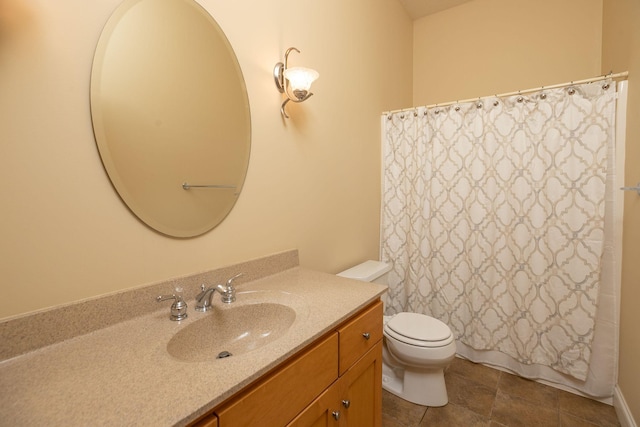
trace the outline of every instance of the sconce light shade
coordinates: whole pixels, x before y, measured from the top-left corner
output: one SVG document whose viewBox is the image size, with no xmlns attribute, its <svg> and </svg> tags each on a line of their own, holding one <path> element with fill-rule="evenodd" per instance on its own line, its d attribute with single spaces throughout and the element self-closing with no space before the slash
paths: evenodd
<svg viewBox="0 0 640 427">
<path fill-rule="evenodd" d="M 318 72 L 312 69 L 301 67 L 292 67 L 284 71 L 284 76 L 289 82 L 292 91 L 296 94 L 298 91 L 306 93 L 310 91 L 311 85 L 319 76 Z"/>
<path fill-rule="evenodd" d="M 275 83 L 279 91 L 287 96 L 281 107 L 281 113 L 285 118 L 289 118 L 285 109 L 286 104 L 290 101 L 298 103 L 304 101 L 314 94 L 310 92 L 311 85 L 319 76 L 318 72 L 312 69 L 301 67 L 294 67 L 288 68 L 288 57 L 291 51 L 294 50 L 299 53 L 300 51 L 294 47 L 290 47 L 285 53 L 285 58 L 284 63 L 278 62 L 274 68 L 274 75 Z"/>
</svg>

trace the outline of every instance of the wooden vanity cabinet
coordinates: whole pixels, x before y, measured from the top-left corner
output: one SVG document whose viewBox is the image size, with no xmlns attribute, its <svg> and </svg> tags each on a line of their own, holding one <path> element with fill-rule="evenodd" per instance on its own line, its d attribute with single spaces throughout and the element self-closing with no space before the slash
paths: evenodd
<svg viewBox="0 0 640 427">
<path fill-rule="evenodd" d="M 301 412 L 287 427 L 329 427 L 346 426 L 359 427 L 366 426 L 381 427 L 382 395 L 382 386 L 381 382 L 382 368 L 382 341 L 378 341 L 371 349 L 310 405 Z"/>
<path fill-rule="evenodd" d="M 382 340 L 379 341 L 339 379 L 343 383 L 345 390 L 339 399 L 342 406 L 340 410 L 342 425 L 354 427 L 364 426 L 381 427 L 382 403 Z"/>
<path fill-rule="evenodd" d="M 232 397 L 193 425 L 199 427 L 241 427 L 245 426 L 278 427 L 288 426 L 297 427 L 311 427 L 328 426 L 381 427 L 382 399 L 382 303 L 377 301 L 343 323 L 333 332 L 316 341 L 245 390 Z M 218 424 L 205 424 L 214 419 Z"/>
<path fill-rule="evenodd" d="M 285 366 L 273 373 L 269 374 L 247 390 L 215 410 L 218 417 L 220 427 L 261 426 L 284 426 L 320 394 L 335 381 L 338 375 L 338 363 L 336 357 L 336 352 L 338 348 L 338 338 L 332 334 L 313 344 L 310 349 L 303 350 L 303 354 L 290 361 L 285 362 Z"/>
<path fill-rule="evenodd" d="M 340 397 L 345 393 L 339 380 L 326 390 L 300 413 L 296 418 L 287 425 L 287 427 L 325 427 L 338 425 L 341 407 L 340 402 Z"/>
<path fill-rule="evenodd" d="M 218 427 L 218 419 L 216 415 L 215 414 L 211 414 L 196 424 L 199 427 Z"/>
<path fill-rule="evenodd" d="M 383 309 L 382 302 L 379 301 L 374 304 L 366 308 L 338 327 L 337 330 L 339 338 L 339 372 L 341 376 L 356 363 L 355 362 L 368 351 L 375 346 L 377 342 L 382 340 L 383 334 Z"/>
</svg>

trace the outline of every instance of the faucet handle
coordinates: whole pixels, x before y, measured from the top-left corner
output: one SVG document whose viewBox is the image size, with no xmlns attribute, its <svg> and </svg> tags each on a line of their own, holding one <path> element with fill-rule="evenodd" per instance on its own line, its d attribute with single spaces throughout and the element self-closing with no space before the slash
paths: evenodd
<svg viewBox="0 0 640 427">
<path fill-rule="evenodd" d="M 227 280 L 226 283 L 228 289 L 233 289 L 233 284 L 232 282 L 236 279 L 244 275 L 242 274 L 244 273 L 240 273 L 236 275 Z"/>
<path fill-rule="evenodd" d="M 171 312 L 170 319 L 174 321 L 178 321 L 187 318 L 187 305 L 182 296 L 183 291 L 183 287 L 175 287 L 175 294 L 169 295 L 161 295 L 155 298 L 157 302 L 165 301 L 171 299 L 175 300 L 171 307 Z"/>
<path fill-rule="evenodd" d="M 233 285 L 233 281 L 237 278 L 243 275 L 243 273 L 239 273 L 226 281 L 226 286 L 221 285 L 217 285 L 217 288 L 221 294 L 221 298 L 222 302 L 228 304 L 234 302 L 236 299 L 235 293 L 236 293 L 235 287 Z"/>
</svg>

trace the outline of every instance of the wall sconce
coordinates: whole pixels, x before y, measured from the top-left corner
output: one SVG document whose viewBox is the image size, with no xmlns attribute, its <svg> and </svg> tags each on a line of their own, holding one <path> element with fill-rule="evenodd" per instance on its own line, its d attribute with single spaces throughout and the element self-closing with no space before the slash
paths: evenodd
<svg viewBox="0 0 640 427">
<path fill-rule="evenodd" d="M 304 101 L 313 95 L 310 91 L 311 84 L 319 77 L 319 73 L 312 69 L 301 67 L 294 67 L 288 68 L 288 57 L 291 51 L 294 50 L 299 53 L 301 52 L 295 47 L 289 47 L 285 53 L 284 63 L 278 62 L 274 68 L 274 75 L 275 83 L 279 91 L 287 96 L 281 107 L 281 113 L 285 118 L 289 118 L 285 110 L 286 104 L 290 101 L 299 103 Z"/>
</svg>

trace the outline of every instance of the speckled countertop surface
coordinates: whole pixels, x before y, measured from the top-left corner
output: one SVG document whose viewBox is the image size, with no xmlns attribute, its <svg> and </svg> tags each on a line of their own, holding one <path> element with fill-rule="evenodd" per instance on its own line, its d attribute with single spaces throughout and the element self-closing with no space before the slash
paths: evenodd
<svg viewBox="0 0 640 427">
<path fill-rule="evenodd" d="M 0 425 L 64 425 L 71 426 L 104 425 L 122 426 L 126 425 L 149 426 L 183 425 L 199 417 L 254 380 L 383 294 L 387 287 L 347 279 L 298 267 L 294 268 L 238 285 L 238 301 L 230 306 L 222 304 L 216 294 L 214 298 L 214 311 L 262 302 L 282 303 L 296 310 L 296 317 L 290 328 L 278 339 L 254 350 L 223 359 L 193 362 L 180 360 L 168 353 L 167 345 L 177 332 L 212 313 L 200 313 L 193 310 L 194 301 L 189 299 L 189 317 L 180 323 L 168 320 L 169 304 L 159 305 L 158 310 L 0 362 Z M 246 322 L 260 322 L 260 319 L 248 318 Z"/>
</svg>

